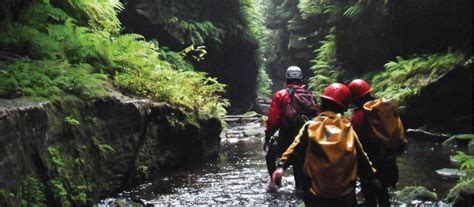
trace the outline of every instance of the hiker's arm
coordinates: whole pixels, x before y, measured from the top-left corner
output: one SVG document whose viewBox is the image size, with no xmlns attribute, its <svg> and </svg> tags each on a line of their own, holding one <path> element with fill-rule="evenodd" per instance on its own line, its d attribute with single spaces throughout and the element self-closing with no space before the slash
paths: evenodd
<svg viewBox="0 0 474 207">
<path fill-rule="evenodd" d="M 280 163 L 279 161 L 278 166 L 286 170 L 293 162 L 298 156 L 304 156 L 308 142 L 308 124 L 307 122 L 300 130 L 298 134 L 295 138 L 294 141 L 286 151 L 285 151 L 280 159 Z"/>
<path fill-rule="evenodd" d="M 266 129 L 265 134 L 266 136 L 265 139 L 266 144 L 270 139 L 280 127 L 282 110 L 281 103 L 281 99 L 282 94 L 278 93 L 277 93 L 273 96 L 268 115 L 268 119 L 266 125 Z"/>
</svg>

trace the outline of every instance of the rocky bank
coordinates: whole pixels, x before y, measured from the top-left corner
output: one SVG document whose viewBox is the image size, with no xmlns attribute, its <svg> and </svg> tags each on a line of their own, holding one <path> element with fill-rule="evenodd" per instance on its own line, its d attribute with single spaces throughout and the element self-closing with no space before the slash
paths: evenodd
<svg viewBox="0 0 474 207">
<path fill-rule="evenodd" d="M 217 118 L 209 118 L 199 117 L 196 113 L 187 111 L 162 103 L 154 103 L 148 100 L 139 100 L 121 96 L 102 98 L 93 101 L 85 102 L 74 97 L 68 97 L 52 102 L 35 102 L 20 100 L 0 100 L 0 170 L 0 206 L 14 206 L 36 204 L 51 206 L 80 206 L 89 205 L 104 196 L 111 195 L 145 180 L 157 174 L 216 156 L 220 143 L 221 121 Z"/>
</svg>

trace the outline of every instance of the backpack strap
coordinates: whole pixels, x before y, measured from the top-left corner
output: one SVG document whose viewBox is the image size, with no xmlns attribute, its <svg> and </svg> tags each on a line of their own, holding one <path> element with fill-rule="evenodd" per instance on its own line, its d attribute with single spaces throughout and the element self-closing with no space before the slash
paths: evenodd
<svg viewBox="0 0 474 207">
<path fill-rule="evenodd" d="M 297 89 L 295 88 L 286 88 L 286 89 L 290 95 L 290 99 L 291 101 L 294 96 Z"/>
</svg>

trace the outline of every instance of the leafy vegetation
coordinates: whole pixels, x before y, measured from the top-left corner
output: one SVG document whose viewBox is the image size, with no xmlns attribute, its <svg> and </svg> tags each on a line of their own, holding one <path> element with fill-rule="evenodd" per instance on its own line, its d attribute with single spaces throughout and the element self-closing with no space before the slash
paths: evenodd
<svg viewBox="0 0 474 207">
<path fill-rule="evenodd" d="M 54 194 L 55 199 L 63 206 L 72 206 L 72 204 L 86 205 L 91 202 L 88 197 L 94 187 L 88 180 L 79 173 L 80 169 L 84 167 L 83 163 L 75 163 L 78 165 L 71 164 L 73 161 L 69 159 L 70 157 L 63 154 L 59 148 L 51 146 L 48 148 L 48 152 L 51 170 L 49 173 L 52 178 L 48 182 L 49 187 L 51 188 Z"/>
<path fill-rule="evenodd" d="M 465 176 L 461 177 L 461 178 L 457 185 L 452 189 L 450 191 L 447 197 L 447 200 L 452 203 L 456 203 L 459 198 L 461 192 L 468 194 L 472 194 L 474 191 L 473 185 L 474 181 L 474 156 L 460 151 L 450 159 L 460 163 L 460 170 L 465 172 Z M 462 141 L 464 140 L 469 142 L 469 147 L 474 146 L 474 134 L 462 134 L 453 136 L 444 142 L 443 144 L 447 144 L 454 141 Z"/>
<path fill-rule="evenodd" d="M 46 206 L 45 187 L 41 182 L 36 176 L 29 176 L 24 182 L 19 193 L 17 197 L 20 201 L 20 206 L 24 207 L 31 206 L 39 207 Z"/>
<path fill-rule="evenodd" d="M 220 38 L 224 32 L 218 28 L 212 23 L 208 21 L 199 22 L 192 20 L 183 20 L 176 17 L 172 17 L 171 19 L 166 20 L 166 27 L 167 31 L 171 34 L 183 44 L 197 44 L 199 45 L 204 44 L 207 39 L 212 37 L 213 41 L 220 42 Z"/>
<path fill-rule="evenodd" d="M 457 152 L 457 155 L 453 156 L 451 159 L 455 161 L 460 163 L 460 170 L 465 171 L 467 176 L 461 179 L 465 181 L 469 179 L 472 179 L 474 175 L 474 156 L 463 152 Z M 464 140 L 468 142 L 470 147 L 474 146 L 474 134 L 460 134 L 462 135 L 457 135 L 453 136 L 444 142 L 443 144 L 446 144 L 455 141 L 464 141 Z"/>
<path fill-rule="evenodd" d="M 462 194 L 467 195 L 472 195 L 473 192 L 474 194 L 474 178 L 471 177 L 471 178 L 465 181 L 460 182 L 452 189 L 450 191 L 447 197 L 447 201 L 452 203 L 456 203 L 459 202 L 458 199 L 462 199 L 461 196 Z M 463 205 L 459 205 L 457 206 L 461 206 Z"/>
<path fill-rule="evenodd" d="M 344 71 L 340 67 L 336 56 L 337 54 L 335 28 L 333 28 L 330 33 L 330 34 L 326 36 L 326 40 L 321 42 L 322 46 L 315 51 L 317 55 L 315 59 L 311 61 L 314 65 L 312 67 L 313 73 L 315 74 L 311 79 L 310 87 L 314 90 L 322 93 L 324 89 L 331 84 L 339 81 L 344 75 Z"/>
<path fill-rule="evenodd" d="M 323 11 L 323 7 L 320 3 L 320 2 L 313 0 L 300 0 L 298 5 L 298 9 L 300 10 L 302 18 L 307 19 L 310 17 L 315 16 L 322 13 Z"/>
<path fill-rule="evenodd" d="M 398 100 L 403 104 L 407 98 L 415 94 L 419 93 L 421 89 L 446 72 L 454 67 L 463 65 L 466 61 L 465 55 L 458 53 L 447 52 L 449 53 L 428 55 L 414 56 L 409 59 L 405 59 L 399 56 L 396 61 L 389 62 L 385 66 L 385 70 L 375 75 L 372 81 L 372 84 L 376 97 L 390 97 Z"/>
<path fill-rule="evenodd" d="M 467 175 L 474 176 L 474 156 L 470 155 L 468 155 L 462 152 L 458 152 L 458 154 L 452 158 L 454 160 L 461 163 L 461 170 L 463 170 L 467 172 Z"/>
<path fill-rule="evenodd" d="M 166 102 L 210 114 L 224 114 L 227 101 L 222 101 L 219 95 L 224 92 L 224 86 L 203 73 L 193 71 L 193 67 L 185 59 L 190 50 L 179 53 L 160 48 L 156 43 L 148 42 L 139 34 L 118 34 L 121 28 L 116 12 L 124 7 L 117 1 L 85 1 L 81 0 L 67 1 L 45 1 L 35 0 L 28 4 L 20 5 L 13 0 L 8 6 L 22 7 L 19 16 L 8 15 L 0 26 L 6 29 L 0 35 L 0 97 L 9 98 L 28 96 L 43 99 L 49 99 L 66 94 L 73 94 L 85 98 L 92 98 L 105 95 L 116 86 L 128 93 L 147 97 L 157 101 Z M 205 36 L 218 36 L 219 31 L 206 21 L 175 27 L 176 33 L 189 34 L 192 43 L 203 43 Z M 205 54 L 204 48 L 192 46 L 191 50 L 199 51 L 194 58 L 201 61 Z M 197 30 L 189 33 L 186 29 Z"/>
<path fill-rule="evenodd" d="M 302 18 L 306 19 L 322 14 L 328 14 L 333 15 L 333 19 L 336 16 L 348 18 L 352 20 L 356 20 L 362 15 L 370 10 L 371 10 L 385 14 L 387 13 L 387 6 L 390 1 L 388 0 L 354 0 L 350 1 L 332 0 L 299 0 L 298 8 L 301 13 Z"/>
</svg>

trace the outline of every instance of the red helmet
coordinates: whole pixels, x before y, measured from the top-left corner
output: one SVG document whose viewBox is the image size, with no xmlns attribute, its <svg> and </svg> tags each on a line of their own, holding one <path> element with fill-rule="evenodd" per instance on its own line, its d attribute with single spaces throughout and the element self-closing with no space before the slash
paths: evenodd
<svg viewBox="0 0 474 207">
<path fill-rule="evenodd" d="M 370 86 L 366 81 L 359 79 L 352 81 L 349 85 L 353 98 L 354 102 L 372 92 L 372 88 Z"/>
<path fill-rule="evenodd" d="M 341 106 L 345 109 L 349 108 L 349 106 L 351 102 L 351 96 L 352 98 L 351 92 L 349 88 L 343 84 L 338 83 L 334 83 L 327 87 L 321 97 L 322 98 L 330 100 L 336 103 Z"/>
</svg>

